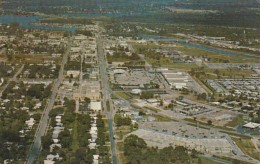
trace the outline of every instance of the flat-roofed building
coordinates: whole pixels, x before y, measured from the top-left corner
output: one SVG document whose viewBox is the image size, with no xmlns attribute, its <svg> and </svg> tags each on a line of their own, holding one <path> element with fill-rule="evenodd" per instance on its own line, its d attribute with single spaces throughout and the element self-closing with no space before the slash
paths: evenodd
<svg viewBox="0 0 260 164">
<path fill-rule="evenodd" d="M 100 91 L 100 82 L 98 81 L 88 80 L 84 80 L 82 83 L 82 87 L 81 92 L 76 92 L 73 94 L 73 98 L 76 99 L 84 100 L 86 97 L 92 100 L 100 100 L 101 96 Z"/>
</svg>

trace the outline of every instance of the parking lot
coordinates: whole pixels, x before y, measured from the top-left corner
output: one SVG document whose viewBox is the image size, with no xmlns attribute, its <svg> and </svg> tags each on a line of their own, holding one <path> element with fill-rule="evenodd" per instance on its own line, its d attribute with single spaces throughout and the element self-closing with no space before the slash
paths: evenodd
<svg viewBox="0 0 260 164">
<path fill-rule="evenodd" d="M 121 74 L 114 74 L 115 80 L 115 82 L 121 85 L 142 85 L 149 84 L 151 80 L 153 80 L 149 74 L 147 72 L 143 71 L 125 71 L 125 73 Z"/>
</svg>

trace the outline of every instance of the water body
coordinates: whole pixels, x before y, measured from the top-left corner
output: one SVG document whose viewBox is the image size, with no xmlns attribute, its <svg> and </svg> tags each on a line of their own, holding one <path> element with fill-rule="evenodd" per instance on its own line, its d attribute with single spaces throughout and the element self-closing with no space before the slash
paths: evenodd
<svg viewBox="0 0 260 164">
<path fill-rule="evenodd" d="M 207 51 L 217 53 L 223 55 L 233 56 L 247 58 L 255 59 L 260 60 L 260 57 L 258 56 L 254 56 L 247 54 L 242 54 L 229 51 L 227 51 L 211 47 L 206 46 L 199 44 L 187 42 L 184 40 L 177 39 L 173 38 L 166 37 L 154 35 L 140 35 L 142 38 L 147 39 L 151 39 L 163 41 L 169 41 L 176 42 L 176 43 L 191 47 L 196 48 Z"/>
<path fill-rule="evenodd" d="M 46 30 L 63 31 L 68 31 L 73 32 L 77 29 L 76 28 L 70 27 L 66 27 L 50 26 L 46 26 L 34 24 L 44 17 L 40 16 L 17 16 L 1 15 L 0 18 L 0 24 L 9 24 L 18 23 L 22 28 L 33 29 Z"/>
</svg>

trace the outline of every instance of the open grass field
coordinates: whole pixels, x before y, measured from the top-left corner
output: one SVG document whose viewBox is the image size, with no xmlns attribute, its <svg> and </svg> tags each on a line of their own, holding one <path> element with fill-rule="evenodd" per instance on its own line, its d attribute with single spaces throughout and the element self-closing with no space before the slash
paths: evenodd
<svg viewBox="0 0 260 164">
<path fill-rule="evenodd" d="M 78 122 L 76 117 L 74 124 L 73 131 L 73 137 L 72 146 L 71 146 L 73 151 L 75 151 L 79 148 L 78 135 Z"/>
<path fill-rule="evenodd" d="M 232 138 L 243 152 L 248 155 L 255 159 L 260 160 L 260 156 L 251 140 L 252 139 L 242 139 Z"/>
<path fill-rule="evenodd" d="M 231 121 L 224 126 L 235 127 L 240 124 L 244 122 L 244 120 L 242 116 L 238 116 Z"/>
</svg>

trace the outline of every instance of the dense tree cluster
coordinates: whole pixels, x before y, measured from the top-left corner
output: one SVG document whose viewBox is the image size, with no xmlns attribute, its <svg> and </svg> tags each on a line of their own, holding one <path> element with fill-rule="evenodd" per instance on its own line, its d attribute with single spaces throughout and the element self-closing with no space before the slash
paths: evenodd
<svg viewBox="0 0 260 164">
<path fill-rule="evenodd" d="M 57 18 L 53 19 L 43 19 L 39 21 L 42 23 L 49 23 L 53 24 L 51 23 L 67 24 L 69 23 L 70 24 L 78 24 L 91 25 L 94 23 L 90 20 L 85 18 L 76 18 L 78 19 L 70 18 Z M 46 13 L 50 14 L 49 12 Z"/>
<path fill-rule="evenodd" d="M 26 85 L 22 82 L 17 83 L 13 81 L 11 82 L 10 82 L 6 89 L 3 93 L 2 97 L 11 99 L 11 100 L 15 98 L 19 99 L 23 95 L 31 99 L 35 98 L 38 99 L 42 100 L 46 99 L 50 96 L 52 87 L 52 84 L 47 85 L 46 88 L 44 84 L 42 84 Z M 27 102 L 26 100 L 25 103 Z M 33 104 L 29 105 L 30 106 Z"/>
<path fill-rule="evenodd" d="M 69 63 L 68 61 L 67 64 L 65 66 L 65 70 L 80 70 L 81 68 L 81 64 L 79 63 L 80 59 L 77 60 L 79 61 L 73 61 L 69 59 Z M 84 62 L 82 64 L 82 71 L 86 72 L 88 68 L 91 68 L 91 65 Z"/>
<path fill-rule="evenodd" d="M 91 126 L 91 119 L 89 115 L 82 115 L 78 114 L 77 119 L 78 122 L 77 127 L 78 135 L 79 147 L 88 147 L 89 144 L 88 139 L 92 138 L 91 137 L 90 133 L 89 133 Z"/>
<path fill-rule="evenodd" d="M 187 164 L 185 163 L 190 163 L 190 157 L 189 157 L 187 149 L 183 147 L 175 147 L 175 149 L 172 147 L 168 147 L 158 150 L 160 149 L 154 148 L 149 148 L 144 140 L 134 135 L 131 135 L 125 139 L 124 144 L 124 152 L 127 158 L 127 163 L 136 164 L 142 163 L 143 164 L 150 164 L 154 163 L 159 164 L 178 163 Z"/>
<path fill-rule="evenodd" d="M 109 49 L 114 51 L 114 53 L 113 54 L 107 53 L 107 60 L 110 62 L 115 60 L 119 60 L 120 58 L 120 60 L 124 59 L 124 61 L 136 61 L 140 60 L 140 57 L 135 53 L 131 53 L 133 54 L 129 55 L 126 53 L 130 51 L 129 50 L 128 47 L 119 46 L 117 47 L 112 47 Z"/>
<path fill-rule="evenodd" d="M 144 92 L 146 91 L 142 92 L 140 98 L 143 99 L 149 99 L 154 97 L 154 94 L 151 92 Z"/>
<path fill-rule="evenodd" d="M 254 116 L 251 116 L 252 122 L 260 123 L 260 111 L 259 109 L 256 113 L 256 116 L 252 115 Z"/>
<path fill-rule="evenodd" d="M 105 142 L 108 141 L 108 137 L 106 133 L 106 130 L 104 120 L 102 119 L 102 115 L 98 114 L 97 119 L 97 125 L 98 131 L 96 143 L 99 145 L 98 148 L 98 152 L 101 157 L 101 161 L 105 164 L 109 164 L 113 163 L 111 161 L 108 147 L 105 144 Z"/>
<path fill-rule="evenodd" d="M 74 33 L 79 34 L 81 34 L 86 36 L 93 37 L 94 35 L 91 31 L 83 30 L 78 30 Z"/>
<path fill-rule="evenodd" d="M 60 163 L 74 163 L 76 164 L 81 163 L 92 164 L 93 159 L 93 154 L 95 154 L 95 150 L 90 150 L 88 146 L 90 142 L 87 140 L 91 138 L 91 136 L 89 132 L 91 127 L 91 119 L 90 115 L 86 114 L 75 114 L 75 101 L 64 98 L 64 107 L 57 108 L 52 110 L 49 115 L 51 118 L 51 125 L 52 127 L 56 126 L 55 116 L 62 115 L 62 122 L 64 126 L 65 130 L 59 133 L 59 141 L 63 148 L 57 148 L 52 152 L 55 156 L 57 152 L 62 158 Z M 42 137 L 42 141 L 43 151 L 42 155 L 45 157 L 49 152 L 49 146 L 53 143 L 52 138 L 52 130 L 50 130 L 46 136 Z M 74 138 L 75 129 L 77 134 L 76 138 Z M 76 139 L 77 146 L 73 145 Z"/>
<path fill-rule="evenodd" d="M 56 65 L 55 69 L 52 69 L 53 66 L 51 65 L 47 66 L 39 65 L 25 65 L 24 70 L 29 70 L 28 78 L 54 78 L 58 77 L 58 75 L 60 67 L 59 65 Z"/>
<path fill-rule="evenodd" d="M 7 107 L 5 111 L 1 111 L 0 114 L 0 163 L 4 163 L 3 160 L 8 159 L 12 159 L 15 161 L 20 160 L 24 160 L 26 157 L 27 152 L 31 141 L 33 137 L 33 132 L 29 132 L 23 137 L 21 137 L 21 133 L 18 132 L 26 128 L 25 121 L 29 119 L 29 116 L 26 111 L 20 110 L 14 110 L 12 106 L 11 102 L 6 105 L 6 107 Z"/>
<path fill-rule="evenodd" d="M 131 125 L 131 118 L 127 117 L 123 117 L 119 114 L 116 114 L 114 118 L 114 122 L 115 122 L 117 127 L 123 126 L 127 126 Z"/>
<path fill-rule="evenodd" d="M 0 79 L 2 77 L 6 77 L 10 75 L 8 72 L 11 71 L 12 71 L 12 70 L 11 66 L 6 65 L 2 64 L 0 64 Z"/>
</svg>

